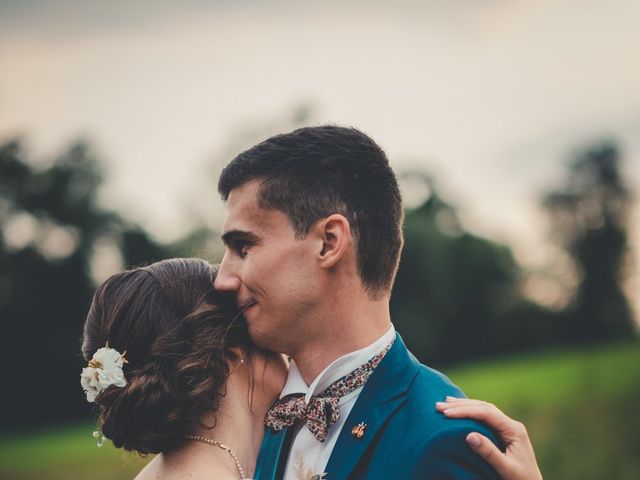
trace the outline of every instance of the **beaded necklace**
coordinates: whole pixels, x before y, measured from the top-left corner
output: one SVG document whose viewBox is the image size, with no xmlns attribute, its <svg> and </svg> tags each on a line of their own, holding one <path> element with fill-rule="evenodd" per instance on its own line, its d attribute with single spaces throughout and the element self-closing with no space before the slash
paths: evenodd
<svg viewBox="0 0 640 480">
<path fill-rule="evenodd" d="M 241 479 L 244 480 L 249 480 L 245 475 L 244 469 L 241 465 L 237 456 L 229 447 L 222 443 L 216 440 L 211 439 L 206 437 L 193 435 L 187 435 L 186 438 L 216 446 L 225 451 L 230 455 L 233 460 L 235 464 Z"/>
</svg>

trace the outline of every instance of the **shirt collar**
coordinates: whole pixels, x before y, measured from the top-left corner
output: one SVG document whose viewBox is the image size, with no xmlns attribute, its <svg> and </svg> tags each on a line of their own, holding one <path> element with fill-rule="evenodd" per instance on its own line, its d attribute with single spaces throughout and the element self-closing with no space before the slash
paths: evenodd
<svg viewBox="0 0 640 480">
<path fill-rule="evenodd" d="M 306 384 L 294 360 L 290 363 L 287 380 L 279 398 L 292 394 L 304 394 L 307 403 L 313 395 L 320 393 L 330 386 L 335 381 L 362 365 L 378 353 L 393 339 L 396 332 L 392 324 L 387 331 L 378 339 L 371 344 L 361 349 L 346 354 L 336 359 L 328 366 L 312 381 L 310 385 Z"/>
</svg>

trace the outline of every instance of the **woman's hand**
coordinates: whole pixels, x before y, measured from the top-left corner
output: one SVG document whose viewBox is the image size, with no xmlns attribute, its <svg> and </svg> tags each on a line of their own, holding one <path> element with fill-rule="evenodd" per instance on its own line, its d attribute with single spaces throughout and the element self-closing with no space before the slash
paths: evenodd
<svg viewBox="0 0 640 480">
<path fill-rule="evenodd" d="M 447 397 L 446 402 L 436 402 L 436 409 L 449 418 L 470 418 L 484 422 L 498 434 L 506 445 L 506 453 L 502 452 L 486 437 L 476 432 L 467 435 L 466 440 L 470 447 L 489 462 L 495 469 L 503 480 L 542 480 L 542 475 L 537 464 L 533 448 L 524 425 L 508 417 L 494 405 L 485 401 Z"/>
</svg>

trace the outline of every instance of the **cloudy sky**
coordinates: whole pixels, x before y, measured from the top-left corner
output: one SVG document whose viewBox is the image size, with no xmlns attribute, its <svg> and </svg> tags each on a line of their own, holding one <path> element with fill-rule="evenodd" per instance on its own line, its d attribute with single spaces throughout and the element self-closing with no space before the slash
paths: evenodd
<svg viewBox="0 0 640 480">
<path fill-rule="evenodd" d="M 89 137 L 106 163 L 109 177 L 101 201 L 143 223 L 162 240 L 178 237 L 200 217 L 216 226 L 224 213 L 211 190 L 215 176 L 214 159 L 228 159 L 252 134 L 289 128 L 292 112 L 304 105 L 311 109 L 311 123 L 329 122 L 356 126 L 371 135 L 386 149 L 396 170 L 419 167 L 433 172 L 444 195 L 459 207 L 465 225 L 475 232 L 511 244 L 521 262 L 532 265 L 545 261 L 543 215 L 538 206 L 543 193 L 561 184 L 567 160 L 576 149 L 605 138 L 617 139 L 626 157 L 625 170 L 637 192 L 640 187 L 640 3 L 635 0 L 600 0 L 294 1 L 245 1 L 163 0 L 92 2 L 61 0 L 0 0 L 0 141 L 22 134 L 34 156 L 52 156 L 79 136 Z M 636 250 L 640 242 L 639 222 L 633 224 Z"/>
</svg>

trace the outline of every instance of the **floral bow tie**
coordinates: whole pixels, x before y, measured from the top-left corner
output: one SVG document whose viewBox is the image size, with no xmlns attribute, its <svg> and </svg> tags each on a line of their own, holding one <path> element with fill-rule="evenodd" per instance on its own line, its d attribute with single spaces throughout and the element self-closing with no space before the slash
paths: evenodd
<svg viewBox="0 0 640 480">
<path fill-rule="evenodd" d="M 303 422 L 318 441 L 325 442 L 329 429 L 340 419 L 339 399 L 363 386 L 371 374 L 392 346 L 395 340 L 395 335 L 390 343 L 381 351 L 364 364 L 331 384 L 326 390 L 311 398 L 308 405 L 305 401 L 305 395 L 300 393 L 288 395 L 277 401 L 275 405 L 268 411 L 265 420 L 265 425 L 277 431 Z"/>
<path fill-rule="evenodd" d="M 324 442 L 330 427 L 337 422 L 340 416 L 339 405 L 339 398 L 335 397 L 312 397 L 308 405 L 305 401 L 305 396 L 302 394 L 292 394 L 284 397 L 280 400 L 271 408 L 267 414 L 265 424 L 277 431 L 304 421 L 307 427 L 318 441 Z"/>
</svg>

